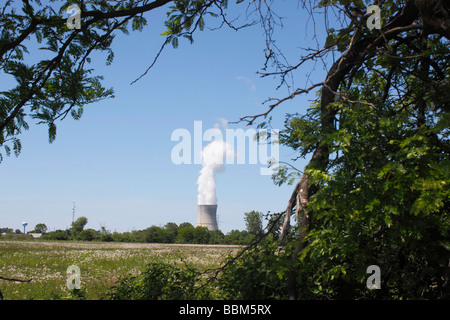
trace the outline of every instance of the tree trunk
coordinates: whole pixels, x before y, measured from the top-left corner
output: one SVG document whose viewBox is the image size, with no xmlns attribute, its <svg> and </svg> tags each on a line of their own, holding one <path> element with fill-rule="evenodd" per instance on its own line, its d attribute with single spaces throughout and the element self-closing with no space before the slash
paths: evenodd
<svg viewBox="0 0 450 320">
<path fill-rule="evenodd" d="M 400 27 L 408 27 L 418 18 L 419 13 L 414 0 L 410 0 L 402 10 L 385 26 L 381 32 L 375 32 L 370 36 L 362 39 L 355 43 L 354 41 L 359 29 L 355 30 L 352 39 L 346 52 L 335 62 L 327 73 L 327 77 L 321 92 L 321 130 L 322 134 L 329 134 L 335 130 L 334 120 L 336 116 L 337 110 L 329 106 L 334 100 L 341 84 L 345 79 L 350 77 L 351 71 L 360 67 L 362 62 L 374 56 L 377 52 L 377 47 L 397 35 L 404 30 Z M 292 300 L 297 298 L 296 282 L 298 267 L 298 257 L 300 252 L 307 246 L 306 237 L 310 228 L 313 213 L 306 208 L 310 198 L 318 190 L 318 186 L 314 184 L 310 184 L 310 178 L 307 173 L 309 169 L 314 169 L 326 171 L 329 159 L 329 146 L 323 142 L 319 142 L 302 176 L 294 189 L 287 206 L 285 221 L 281 233 L 281 241 L 283 241 L 289 228 L 289 222 L 292 210 L 296 205 L 296 217 L 301 209 L 302 217 L 299 223 L 299 236 L 297 240 L 297 244 L 292 254 L 291 259 L 292 264 L 287 282 L 288 297 Z"/>
</svg>

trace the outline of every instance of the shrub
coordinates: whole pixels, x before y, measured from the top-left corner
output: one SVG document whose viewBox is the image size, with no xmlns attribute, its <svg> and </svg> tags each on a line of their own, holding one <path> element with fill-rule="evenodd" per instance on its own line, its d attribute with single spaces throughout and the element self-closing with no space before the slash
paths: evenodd
<svg viewBox="0 0 450 320">
<path fill-rule="evenodd" d="M 52 240 L 67 240 L 69 237 L 67 231 L 63 230 L 55 230 L 57 231 L 52 231 L 45 234 L 41 237 L 41 239 Z"/>
<path fill-rule="evenodd" d="M 108 295 L 112 300 L 182 300 L 187 299 L 191 300 L 200 299 L 210 299 L 211 297 L 206 287 L 201 285 L 204 280 L 201 276 L 200 272 L 194 269 L 185 267 L 181 267 L 174 264 L 168 264 L 160 262 L 153 262 L 148 265 L 146 270 L 140 276 L 128 276 L 119 280 L 119 283 L 111 289 Z"/>
<path fill-rule="evenodd" d="M 218 281 L 218 287 L 223 299 L 240 300 L 238 299 L 251 300 L 287 299 L 286 288 L 286 280 L 288 269 L 288 263 L 289 259 L 283 253 L 278 251 L 278 243 L 275 241 L 264 241 L 257 246 L 251 248 L 240 257 L 237 260 L 230 256 L 227 261 L 229 265 L 223 269 Z"/>
<path fill-rule="evenodd" d="M 96 230 L 92 229 L 84 229 L 86 230 L 82 230 L 77 236 L 78 241 L 79 240 L 86 241 L 90 241 L 94 240 L 98 238 L 98 233 Z"/>
</svg>

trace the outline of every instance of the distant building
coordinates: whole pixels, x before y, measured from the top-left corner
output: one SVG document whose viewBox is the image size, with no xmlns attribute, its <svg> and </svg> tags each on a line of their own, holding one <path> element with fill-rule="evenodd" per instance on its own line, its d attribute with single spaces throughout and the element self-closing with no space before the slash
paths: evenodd
<svg viewBox="0 0 450 320">
<path fill-rule="evenodd" d="M 43 233 L 29 233 L 29 235 L 30 235 L 34 238 L 38 238 L 42 236 Z"/>
<path fill-rule="evenodd" d="M 1 233 L 1 236 L 19 237 L 33 237 L 33 238 L 35 237 L 31 234 L 27 234 L 19 233 L 21 234 L 11 233 Z M 36 235 L 40 235 L 36 237 L 39 237 L 43 234 L 38 234 Z"/>
</svg>

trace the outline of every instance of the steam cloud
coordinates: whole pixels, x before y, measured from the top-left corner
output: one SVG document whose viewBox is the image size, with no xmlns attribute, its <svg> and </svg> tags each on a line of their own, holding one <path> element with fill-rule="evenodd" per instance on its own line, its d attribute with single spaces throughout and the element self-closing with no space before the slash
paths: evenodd
<svg viewBox="0 0 450 320">
<path fill-rule="evenodd" d="M 224 163 L 226 158 L 234 156 L 233 148 L 225 141 L 216 139 L 206 146 L 203 149 L 201 153 L 202 159 L 202 168 L 200 172 L 200 175 L 197 181 L 198 187 L 198 198 L 197 205 L 217 205 L 215 173 L 224 171 L 225 169 Z"/>
</svg>

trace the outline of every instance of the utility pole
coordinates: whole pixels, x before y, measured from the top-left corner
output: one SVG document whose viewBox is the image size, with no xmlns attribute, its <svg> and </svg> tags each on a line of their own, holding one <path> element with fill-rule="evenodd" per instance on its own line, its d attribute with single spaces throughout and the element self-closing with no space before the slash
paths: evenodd
<svg viewBox="0 0 450 320">
<path fill-rule="evenodd" d="M 73 210 L 72 220 L 72 224 L 74 222 L 75 212 L 75 202 L 73 202 L 73 207 L 72 212 Z"/>
</svg>

